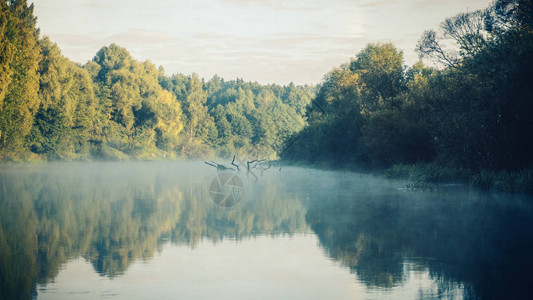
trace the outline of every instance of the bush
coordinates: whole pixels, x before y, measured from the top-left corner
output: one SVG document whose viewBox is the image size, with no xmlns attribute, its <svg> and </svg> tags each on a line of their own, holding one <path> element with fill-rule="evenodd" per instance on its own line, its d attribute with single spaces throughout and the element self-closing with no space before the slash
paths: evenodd
<svg viewBox="0 0 533 300">
<path fill-rule="evenodd" d="M 411 165 L 395 165 L 385 171 L 386 178 L 404 178 L 409 180 L 416 186 L 429 183 L 462 182 L 467 183 L 473 187 L 489 190 L 518 193 L 533 193 L 533 170 L 524 170 L 516 172 L 508 171 L 493 171 L 483 170 L 476 172 L 466 169 L 454 168 L 442 166 L 434 163 L 420 163 Z"/>
<path fill-rule="evenodd" d="M 472 186 L 485 189 L 518 193 L 533 193 L 533 170 L 525 170 L 517 172 L 503 171 L 496 172 L 492 171 L 482 170 L 482 171 L 472 176 L 470 182 Z"/>
</svg>

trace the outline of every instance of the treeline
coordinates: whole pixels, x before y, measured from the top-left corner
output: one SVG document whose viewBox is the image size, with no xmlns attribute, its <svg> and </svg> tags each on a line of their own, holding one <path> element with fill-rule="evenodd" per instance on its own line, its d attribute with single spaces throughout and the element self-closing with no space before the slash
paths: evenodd
<svg viewBox="0 0 533 300">
<path fill-rule="evenodd" d="M 113 44 L 98 51 L 92 61 L 84 65 L 77 64 L 62 55 L 57 45 L 47 38 L 40 38 L 33 12 L 33 5 L 28 6 L 26 0 L 0 1 L 0 4 L 0 136 L 0 161 L 41 160 L 134 159 L 145 159 L 169 157 L 192 157 L 204 154 L 227 156 L 237 153 L 252 156 L 273 157 L 281 149 L 284 139 L 303 128 L 305 109 L 314 92 L 313 86 L 298 86 L 262 85 L 241 80 L 226 81 L 216 76 L 207 82 L 196 75 L 186 76 L 180 74 L 169 76 L 149 62 L 139 62 L 133 59 L 126 49 Z"/>
<path fill-rule="evenodd" d="M 490 180 L 490 172 L 518 171 L 533 168 L 532 142 L 533 136 L 533 103 L 530 91 L 532 74 L 533 20 L 530 1 L 497 0 L 486 9 L 457 15 L 445 20 L 438 29 L 425 32 L 416 48 L 421 57 L 432 59 L 441 67 L 428 67 L 420 62 L 410 67 L 404 66 L 403 53 L 391 44 L 370 44 L 347 63 L 329 72 L 317 90 L 311 86 L 262 85 L 241 80 L 226 81 L 216 76 L 206 82 L 195 75 L 187 76 L 179 74 L 169 76 L 149 62 L 138 62 L 124 49 L 114 44 L 102 48 L 89 63 L 79 65 L 62 56 L 58 46 L 46 38 L 40 38 L 32 8 L 23 0 L 0 2 L 0 161 L 35 160 L 147 159 L 169 157 L 192 157 L 209 154 L 227 157 L 235 154 L 266 158 L 280 156 L 287 160 L 342 166 L 387 167 L 420 163 L 433 166 L 425 170 L 442 178 L 442 166 L 454 170 L 468 170 L 464 174 L 483 171 L 480 181 Z M 526 177 L 533 181 L 530 171 Z M 458 177 L 452 170 L 450 177 Z"/>
<path fill-rule="evenodd" d="M 391 44 L 370 44 L 350 61 L 328 73 L 307 110 L 308 125 L 290 140 L 281 156 L 289 160 L 319 164 L 325 162 L 336 166 L 357 165 L 384 168 L 400 164 L 428 163 L 432 165 L 478 172 L 482 170 L 494 171 L 531 169 L 533 165 L 532 143 L 533 139 L 533 97 L 531 91 L 533 72 L 533 22 L 531 1 L 498 0 L 485 10 L 459 14 L 443 21 L 439 29 L 425 32 L 416 48 L 422 58 L 430 58 L 441 65 L 437 68 L 430 68 L 420 62 L 410 67 L 404 67 L 403 53 Z"/>
</svg>

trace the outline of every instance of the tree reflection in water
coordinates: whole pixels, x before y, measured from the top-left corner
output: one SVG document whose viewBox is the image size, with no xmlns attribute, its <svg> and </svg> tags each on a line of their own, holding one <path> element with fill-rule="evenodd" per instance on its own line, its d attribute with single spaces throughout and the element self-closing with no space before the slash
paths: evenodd
<svg viewBox="0 0 533 300">
<path fill-rule="evenodd" d="M 217 207 L 210 199 L 207 187 L 212 170 L 203 168 L 197 163 L 104 163 L 80 164 L 5 167 L 0 173 L 0 279 L 2 298 L 30 298 L 36 294 L 36 284 L 51 281 L 66 261 L 80 256 L 90 262 L 100 275 L 112 277 L 123 274 L 132 263 L 138 260 L 148 260 L 168 242 L 196 247 L 203 238 L 216 243 L 226 238 L 243 239 L 259 235 L 290 234 L 313 231 L 317 236 L 326 254 L 350 269 L 358 280 L 371 288 L 389 289 L 405 284 L 411 271 L 426 271 L 438 284 L 437 296 L 445 296 L 459 288 L 467 298 L 527 297 L 533 284 L 528 272 L 532 269 L 533 235 L 532 198 L 479 193 L 465 190 L 430 192 L 397 190 L 397 184 L 362 175 L 336 172 L 324 172 L 291 168 L 246 184 L 243 201 L 230 208 Z"/>
<path fill-rule="evenodd" d="M 279 185 L 274 184 L 252 185 L 248 187 L 248 200 L 230 209 L 215 206 L 208 195 L 205 178 L 209 173 L 187 169 L 192 165 L 160 164 L 150 165 L 137 163 L 107 166 L 103 164 L 62 164 L 54 166 L 13 167 L 0 173 L 0 221 L 0 280 L 2 296 L 6 298 L 31 298 L 35 293 L 36 283 L 45 283 L 56 276 L 61 265 L 80 255 L 90 262 L 100 275 L 112 277 L 123 274 L 131 263 L 139 259 L 148 260 L 170 239 L 174 243 L 185 243 L 194 248 L 203 237 L 216 242 L 226 237 L 240 239 L 256 235 L 290 233 L 308 231 L 305 221 L 305 208 L 294 198 L 280 197 Z"/>
<path fill-rule="evenodd" d="M 465 298 L 525 299 L 532 294 L 533 277 L 529 274 L 533 267 L 533 222 L 532 197 L 484 193 L 459 188 L 429 192 L 376 188 L 366 179 L 356 188 L 346 189 L 344 185 L 360 175 L 349 175 L 343 179 L 324 184 L 317 180 L 312 184 L 315 188 L 309 191 L 309 197 L 315 197 L 308 204 L 307 222 L 318 236 L 325 251 L 330 257 L 341 262 L 357 275 L 358 279 L 369 286 L 388 288 L 404 284 L 406 280 L 406 267 L 429 271 L 430 275 L 439 285 L 438 296 L 444 297 L 459 286 L 463 288 Z"/>
</svg>

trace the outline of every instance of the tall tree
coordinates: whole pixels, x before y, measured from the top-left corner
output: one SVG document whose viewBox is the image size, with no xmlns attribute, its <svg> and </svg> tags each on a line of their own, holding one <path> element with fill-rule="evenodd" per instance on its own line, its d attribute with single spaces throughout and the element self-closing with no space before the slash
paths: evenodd
<svg viewBox="0 0 533 300">
<path fill-rule="evenodd" d="M 398 50 L 395 46 L 389 43 L 383 44 L 370 44 L 357 54 L 355 60 L 350 63 L 350 70 L 360 77 L 359 85 L 361 92 L 361 103 L 363 111 L 371 112 L 381 105 L 385 104 L 384 101 L 397 95 L 405 89 L 404 77 L 403 52 Z"/>
<path fill-rule="evenodd" d="M 95 114 L 95 105 L 92 81 L 87 71 L 62 56 L 58 47 L 46 37 L 39 42 L 43 56 L 39 66 L 39 75 L 40 81 L 39 96 L 41 100 L 41 104 L 35 118 L 34 125 L 31 132 L 27 137 L 27 144 L 32 152 L 47 155 L 49 159 L 77 158 L 88 157 L 93 128 L 92 119 Z"/>
<path fill-rule="evenodd" d="M 211 144 L 218 135 L 212 116 L 208 114 L 208 110 L 206 106 L 207 94 L 203 89 L 203 84 L 195 73 L 189 79 L 187 83 L 187 95 L 184 102 L 184 110 L 187 117 L 187 121 L 186 126 L 188 143 L 191 145 L 194 144 Z"/>
<path fill-rule="evenodd" d="M 26 0 L 14 0 L 12 1 L 0 1 L 0 49 L 2 53 L 0 60 L 0 159 L 14 159 L 22 155 L 25 136 L 30 132 L 33 122 L 33 118 L 39 106 L 38 88 L 39 84 L 37 70 L 41 55 L 38 40 L 39 31 L 36 27 L 36 19 L 33 15 L 33 4 L 28 6 Z"/>
</svg>

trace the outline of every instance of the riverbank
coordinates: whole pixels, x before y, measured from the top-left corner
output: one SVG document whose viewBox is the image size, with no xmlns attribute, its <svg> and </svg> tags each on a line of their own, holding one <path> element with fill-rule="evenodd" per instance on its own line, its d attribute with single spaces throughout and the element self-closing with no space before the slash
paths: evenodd
<svg viewBox="0 0 533 300">
<path fill-rule="evenodd" d="M 365 167 L 360 166 L 353 163 L 341 164 L 337 164 L 325 161 L 308 164 L 303 162 L 283 161 L 283 164 L 288 165 L 302 167 L 309 167 L 327 170 L 358 172 L 383 176 L 389 179 L 405 179 L 409 181 L 408 188 L 419 189 L 432 189 L 444 184 L 459 184 L 490 191 L 533 194 L 533 169 L 526 169 L 519 171 L 492 171 L 486 170 L 476 171 L 467 169 L 446 167 L 433 163 L 399 164 L 384 169 Z"/>
<path fill-rule="evenodd" d="M 493 171 L 485 170 L 477 171 L 440 166 L 434 163 L 420 163 L 411 165 L 395 165 L 383 171 L 386 178 L 393 178 L 397 179 L 401 178 L 409 180 L 414 187 L 420 186 L 423 187 L 429 184 L 446 183 L 461 183 L 466 184 L 472 187 L 488 190 L 515 193 L 533 193 L 533 170 L 511 171 Z"/>
<path fill-rule="evenodd" d="M 308 167 L 326 170 L 345 171 L 379 175 L 391 179 L 405 179 L 409 181 L 408 187 L 415 189 L 431 189 L 437 185 L 446 184 L 461 184 L 485 190 L 515 193 L 522 193 L 533 194 L 533 169 L 517 171 L 494 171 L 484 170 L 478 171 L 440 166 L 434 163 L 400 164 L 384 169 L 366 168 L 351 164 L 347 164 L 341 165 L 325 162 L 309 164 L 298 162 L 280 160 L 276 163 L 280 168 L 284 165 L 288 165 L 300 167 Z M 159 153 L 156 155 L 137 157 L 100 157 L 93 159 L 69 160 L 61 160 L 49 161 L 40 159 L 12 162 L 1 162 L 0 166 L 15 165 L 22 163 L 39 164 L 46 164 L 52 162 L 81 162 L 144 161 L 184 161 L 176 156 L 166 155 Z"/>
</svg>

